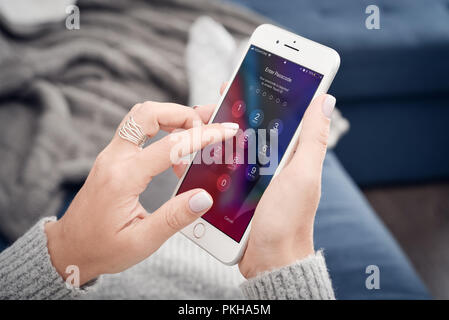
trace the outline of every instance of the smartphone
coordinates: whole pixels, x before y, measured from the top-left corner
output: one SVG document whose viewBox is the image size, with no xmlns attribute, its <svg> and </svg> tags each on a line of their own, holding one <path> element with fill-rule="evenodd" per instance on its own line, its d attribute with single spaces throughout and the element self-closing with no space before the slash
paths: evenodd
<svg viewBox="0 0 449 320">
<path fill-rule="evenodd" d="M 236 122 L 240 125 L 239 133 L 232 139 L 207 147 L 193 156 L 190 164 L 175 190 L 174 196 L 194 188 L 203 188 L 213 197 L 214 203 L 210 210 L 196 221 L 181 231 L 185 236 L 225 264 L 232 265 L 239 261 L 244 251 L 249 234 L 253 215 L 260 198 L 272 179 L 281 169 L 288 159 L 299 136 L 302 118 L 313 97 L 326 93 L 339 67 L 340 59 L 338 54 L 335 50 L 275 26 L 265 24 L 258 27 L 252 35 L 242 58 L 220 100 L 209 122 Z"/>
</svg>

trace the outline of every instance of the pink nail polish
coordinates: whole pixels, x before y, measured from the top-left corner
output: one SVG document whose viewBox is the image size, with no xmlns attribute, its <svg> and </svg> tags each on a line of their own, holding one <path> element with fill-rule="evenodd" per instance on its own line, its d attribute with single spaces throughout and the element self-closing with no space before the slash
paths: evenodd
<svg viewBox="0 0 449 320">
<path fill-rule="evenodd" d="M 331 95 L 327 95 L 323 102 L 322 106 L 322 110 L 324 114 L 326 117 L 330 118 L 336 103 L 336 98 Z"/>
<path fill-rule="evenodd" d="M 189 206 L 192 211 L 196 213 L 200 213 L 211 207 L 213 203 L 213 201 L 211 197 L 207 192 L 203 191 L 201 191 L 190 198 L 189 202 Z"/>
</svg>

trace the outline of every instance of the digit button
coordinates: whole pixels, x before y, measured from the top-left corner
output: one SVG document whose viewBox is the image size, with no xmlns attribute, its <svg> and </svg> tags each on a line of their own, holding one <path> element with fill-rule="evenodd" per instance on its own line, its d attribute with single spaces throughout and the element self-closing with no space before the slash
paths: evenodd
<svg viewBox="0 0 449 320">
<path fill-rule="evenodd" d="M 262 110 L 260 109 L 254 109 L 249 116 L 249 121 L 252 127 L 259 127 L 262 122 L 264 118 L 264 114 Z"/>
<path fill-rule="evenodd" d="M 239 100 L 235 102 L 232 107 L 232 113 L 233 117 L 238 118 L 242 117 L 245 112 L 246 108 L 246 107 L 245 103 L 241 100 Z"/>
<path fill-rule="evenodd" d="M 229 187 L 230 185 L 231 179 L 230 175 L 226 174 L 222 174 L 222 175 L 218 177 L 217 182 L 217 189 L 222 192 L 226 191 Z"/>
</svg>

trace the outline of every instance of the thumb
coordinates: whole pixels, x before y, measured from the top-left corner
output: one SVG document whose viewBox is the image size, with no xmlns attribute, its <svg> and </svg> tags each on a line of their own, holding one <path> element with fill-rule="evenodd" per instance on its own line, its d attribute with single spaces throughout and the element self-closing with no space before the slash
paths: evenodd
<svg viewBox="0 0 449 320">
<path fill-rule="evenodd" d="M 204 189 L 193 189 L 177 196 L 169 200 L 157 210 L 145 218 L 146 221 L 142 224 L 144 231 L 151 239 L 146 238 L 154 245 L 160 245 L 177 232 L 193 222 L 210 209 L 213 203 L 212 197 Z"/>
<path fill-rule="evenodd" d="M 330 117 L 335 105 L 336 100 L 332 95 L 324 94 L 314 99 L 306 111 L 303 119 L 301 132 L 297 149 L 288 166 L 293 166 L 302 168 L 302 171 L 311 172 L 321 172 L 322 166 L 326 152 L 327 145 L 330 127 Z"/>
</svg>

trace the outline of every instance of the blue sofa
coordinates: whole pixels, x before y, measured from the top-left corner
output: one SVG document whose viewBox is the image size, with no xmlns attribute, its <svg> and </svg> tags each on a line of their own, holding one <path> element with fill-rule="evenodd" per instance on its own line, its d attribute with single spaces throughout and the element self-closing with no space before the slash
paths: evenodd
<svg viewBox="0 0 449 320">
<path fill-rule="evenodd" d="M 359 186 L 366 186 L 449 179 L 449 136 L 447 129 L 449 113 L 449 3 L 444 0 L 396 0 L 364 1 L 342 0 L 335 1 L 295 0 L 260 1 L 256 0 L 232 0 L 270 18 L 276 23 L 284 26 L 299 34 L 330 46 L 341 54 L 341 68 L 330 90 L 337 98 L 337 105 L 351 124 L 350 132 L 342 138 L 335 151 L 342 164 Z M 365 27 L 366 7 L 375 3 L 380 9 L 380 30 L 369 30 Z"/>
</svg>

